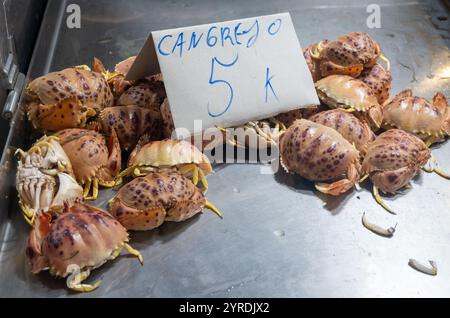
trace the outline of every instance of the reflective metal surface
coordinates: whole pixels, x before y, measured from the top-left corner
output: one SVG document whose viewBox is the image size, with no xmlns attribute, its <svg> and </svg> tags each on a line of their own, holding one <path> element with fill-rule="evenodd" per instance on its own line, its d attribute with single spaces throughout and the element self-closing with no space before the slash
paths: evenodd
<svg viewBox="0 0 450 318">
<path fill-rule="evenodd" d="M 103 282 L 99 289 L 89 294 L 76 294 L 66 290 L 64 280 L 51 279 L 47 273 L 32 276 L 25 261 L 24 248 L 28 228 L 18 212 L 13 186 L 14 170 L 9 163 L 10 157 L 7 151 L 2 158 L 2 193 L 0 223 L 0 296 L 61 297 L 159 297 L 315 297 L 354 296 L 411 297 L 450 296 L 450 182 L 434 174 L 422 173 L 412 181 L 413 188 L 386 200 L 398 212 L 397 216 L 390 215 L 377 205 L 366 188 L 335 198 L 319 195 L 310 183 L 280 171 L 276 175 L 261 174 L 259 164 L 227 164 L 216 167 L 216 172 L 210 176 L 208 198 L 223 210 L 223 221 L 208 211 L 184 223 L 167 223 L 154 231 L 132 234 L 132 242 L 145 256 L 145 264 L 143 268 L 132 258 L 123 256 L 93 272 L 91 279 L 102 277 Z M 30 76 L 35 77 L 47 71 L 89 62 L 94 55 L 104 60 L 108 66 L 138 51 L 146 39 L 148 31 L 289 11 L 303 47 L 322 38 L 332 38 L 351 31 L 367 31 L 381 43 L 383 53 L 391 59 L 394 82 L 392 94 L 411 86 L 416 94 L 431 98 L 436 90 L 442 90 L 449 97 L 450 60 L 448 22 L 449 13 L 439 1 L 377 1 L 381 6 L 381 29 L 366 28 L 367 5 L 373 1 L 278 1 L 105 1 L 71 1 L 80 4 L 82 12 L 82 25 L 80 30 L 66 28 L 65 1 L 50 1 L 43 27 L 31 66 Z M 372 222 L 388 227 L 398 222 L 397 231 L 392 239 L 381 238 L 362 227 L 361 218 L 364 211 Z M 438 263 L 438 276 L 432 277 L 416 272 L 407 265 L 410 257 L 425 262 L 430 258 Z M 19 113 L 14 120 L 8 143 L 10 151 L 26 143 L 23 123 Z M 448 141 L 432 149 L 443 169 L 450 171 L 450 145 Z M 112 193 L 103 190 L 97 203 L 103 206 Z"/>
</svg>

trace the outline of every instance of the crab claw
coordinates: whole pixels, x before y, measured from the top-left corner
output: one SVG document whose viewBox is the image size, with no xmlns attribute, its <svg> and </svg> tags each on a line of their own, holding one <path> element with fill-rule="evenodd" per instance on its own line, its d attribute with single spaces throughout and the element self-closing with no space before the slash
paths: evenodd
<svg viewBox="0 0 450 318">
<path fill-rule="evenodd" d="M 319 191 L 323 193 L 332 195 L 337 196 L 344 193 L 350 189 L 358 182 L 359 178 L 359 173 L 357 168 L 355 164 L 351 164 L 348 169 L 347 174 L 347 178 L 331 183 L 316 183 L 315 188 Z"/>
</svg>

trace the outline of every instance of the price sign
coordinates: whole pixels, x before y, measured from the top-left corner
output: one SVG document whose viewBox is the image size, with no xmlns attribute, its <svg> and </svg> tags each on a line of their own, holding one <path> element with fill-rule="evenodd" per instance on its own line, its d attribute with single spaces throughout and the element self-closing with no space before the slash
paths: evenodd
<svg viewBox="0 0 450 318">
<path fill-rule="evenodd" d="M 218 125 L 224 127 L 237 126 L 252 120 L 262 119 L 287 111 L 319 103 L 311 76 L 306 63 L 289 13 L 272 15 L 152 32 L 127 76 L 128 79 L 137 79 L 162 71 L 165 85 L 174 122 L 176 128 L 185 128 L 194 134 L 194 121 L 201 120 L 203 129 Z"/>
</svg>

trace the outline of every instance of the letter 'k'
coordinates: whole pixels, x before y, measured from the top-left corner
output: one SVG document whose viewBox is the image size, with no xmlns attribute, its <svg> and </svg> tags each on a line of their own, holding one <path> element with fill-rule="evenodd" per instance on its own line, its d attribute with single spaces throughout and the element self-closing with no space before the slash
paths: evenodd
<svg viewBox="0 0 450 318">
<path fill-rule="evenodd" d="M 266 69 L 266 80 L 264 88 L 265 88 L 265 102 L 267 102 L 268 98 L 268 89 L 270 89 L 270 90 L 278 102 L 279 100 L 273 88 L 271 81 L 274 76 L 275 75 L 271 75 L 269 78 L 270 71 L 268 66 Z"/>
</svg>

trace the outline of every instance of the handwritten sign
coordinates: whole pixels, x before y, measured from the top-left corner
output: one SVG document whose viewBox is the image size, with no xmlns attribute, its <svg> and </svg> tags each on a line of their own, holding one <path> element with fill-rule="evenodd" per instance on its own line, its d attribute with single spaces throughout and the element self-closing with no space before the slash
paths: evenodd
<svg viewBox="0 0 450 318">
<path fill-rule="evenodd" d="M 216 125 L 227 127 L 240 125 L 249 121 L 270 117 L 279 113 L 319 103 L 311 76 L 306 63 L 289 13 L 278 14 L 204 25 L 152 32 L 127 76 L 128 79 L 136 79 L 162 72 L 174 122 L 176 128 L 185 128 L 194 134 L 194 120 L 202 120 L 203 130 Z"/>
</svg>

